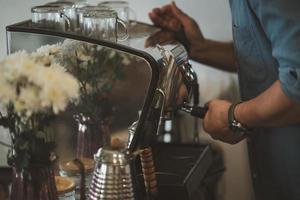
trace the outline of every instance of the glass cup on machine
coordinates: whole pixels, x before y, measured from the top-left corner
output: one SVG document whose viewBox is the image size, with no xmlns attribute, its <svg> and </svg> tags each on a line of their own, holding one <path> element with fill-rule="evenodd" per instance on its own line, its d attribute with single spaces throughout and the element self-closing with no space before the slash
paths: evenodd
<svg viewBox="0 0 300 200">
<path fill-rule="evenodd" d="M 129 3 L 126 1 L 103 1 L 98 4 L 98 6 L 104 6 L 109 7 L 116 11 L 118 15 L 118 17 L 124 21 L 129 26 L 130 18 L 135 21 L 136 19 L 136 15 L 134 11 L 129 7 Z M 131 17 L 130 16 L 131 14 Z"/>
<path fill-rule="evenodd" d="M 110 7 L 102 6 L 83 6 L 85 7 L 77 8 L 76 10 L 77 26 L 80 27 L 78 28 L 83 27 L 83 16 L 90 13 L 97 12 L 101 12 L 103 10 L 111 10 L 111 8 Z"/>
<path fill-rule="evenodd" d="M 127 26 L 125 22 L 123 20 L 119 19 L 116 11 L 108 9 L 100 9 L 100 10 L 83 14 L 82 27 L 83 34 L 87 36 L 92 38 L 99 39 L 108 40 L 113 42 L 126 40 L 128 37 Z M 124 31 L 120 31 L 119 32 L 118 27 L 122 26 Z"/>
<path fill-rule="evenodd" d="M 45 5 L 55 5 L 63 7 L 65 11 L 66 16 L 68 16 L 70 20 L 71 24 L 71 28 L 69 28 L 73 31 L 75 31 L 80 27 L 78 23 L 77 10 L 83 7 L 89 6 L 87 5 L 89 4 L 84 1 L 78 1 L 74 2 L 62 0 L 59 1 L 51 2 L 50 2 Z"/>
<path fill-rule="evenodd" d="M 70 19 L 66 16 L 65 11 L 61 6 L 49 5 L 46 5 L 42 6 L 36 6 L 31 9 L 32 17 L 32 21 L 33 25 L 39 28 L 55 29 L 56 30 L 66 31 L 70 30 Z"/>
<path fill-rule="evenodd" d="M 57 6 L 61 7 L 64 11 L 64 14 L 68 17 L 70 21 L 70 25 L 69 29 L 72 30 L 74 30 L 76 27 L 76 11 L 75 4 L 74 2 L 64 1 L 59 1 L 55 2 L 51 2 L 46 4 L 46 5 L 53 6 Z"/>
</svg>

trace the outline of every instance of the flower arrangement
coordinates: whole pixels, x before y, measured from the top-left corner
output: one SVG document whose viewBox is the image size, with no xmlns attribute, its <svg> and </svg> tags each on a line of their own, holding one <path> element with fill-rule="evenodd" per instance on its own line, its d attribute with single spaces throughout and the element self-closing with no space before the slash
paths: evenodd
<svg viewBox="0 0 300 200">
<path fill-rule="evenodd" d="M 12 148 L 8 155 L 8 163 L 15 166 L 16 170 L 20 171 L 28 169 L 30 163 L 45 165 L 49 164 L 53 158 L 51 153 L 54 148 L 54 143 L 50 125 L 53 120 L 58 113 L 65 110 L 70 101 L 75 101 L 79 96 L 79 86 L 78 81 L 59 64 L 54 61 L 52 54 L 56 51 L 58 46 L 49 46 L 30 54 L 24 51 L 17 52 L 3 59 L 0 63 L 0 99 L 1 105 L 4 110 L 0 114 L 0 124 L 9 130 L 11 134 Z"/>
<path fill-rule="evenodd" d="M 110 132 L 106 125 L 112 118 L 114 107 L 109 99 L 110 93 L 113 89 L 116 82 L 126 78 L 123 67 L 131 63 L 134 57 L 123 53 L 118 53 L 111 49 L 92 44 L 67 39 L 62 43 L 43 46 L 31 53 L 20 51 L 9 56 L 0 61 L 0 105 L 3 109 L 0 113 L 0 125 L 8 129 L 11 134 L 12 147 L 8 154 L 8 163 L 16 168 L 17 178 L 23 177 L 21 181 L 13 183 L 12 190 L 15 195 L 34 191 L 35 196 L 26 199 L 37 199 L 37 191 L 46 190 L 38 194 L 52 193 L 50 187 L 44 187 L 49 183 L 53 183 L 53 171 L 50 166 L 55 157 L 53 153 L 55 147 L 52 124 L 57 114 L 69 108 L 78 122 L 89 130 L 89 142 L 84 144 L 87 148 L 92 141 L 89 156 L 97 150 L 103 137 L 110 138 Z M 32 189 L 24 188 L 30 181 L 33 185 Z M 44 166 L 49 168 L 40 170 Z"/>
<path fill-rule="evenodd" d="M 103 143 L 110 143 L 110 132 L 107 130 L 105 135 L 100 129 L 109 130 L 102 125 L 108 125 L 112 118 L 114 108 L 109 98 L 109 94 L 112 90 L 116 81 L 126 79 L 123 67 L 130 64 L 135 57 L 124 53 L 119 53 L 114 50 L 94 44 L 68 39 L 63 42 L 52 45 L 46 45 L 41 47 L 31 54 L 24 52 L 19 52 L 5 59 L 2 65 L 8 65 L 21 66 L 20 76 L 13 78 L 16 80 L 22 76 L 31 83 L 25 85 L 29 89 L 22 88 L 22 94 L 18 94 L 18 99 L 7 98 L 13 106 L 12 112 L 20 114 L 12 117 L 26 116 L 35 117 L 39 120 L 45 119 L 37 124 L 44 124 L 52 121 L 51 117 L 61 111 L 65 109 L 69 99 L 75 91 L 78 91 L 76 104 L 70 104 L 71 111 L 74 115 L 75 120 L 81 125 L 86 126 L 89 133 L 90 141 L 96 141 L 94 145 L 96 149 L 92 147 L 89 151 L 91 156 Z M 65 74 L 61 72 L 67 72 L 73 75 L 78 80 L 78 84 L 75 88 L 71 81 L 67 83 L 69 79 L 61 77 Z M 46 153 L 51 151 L 49 149 L 53 148 L 52 143 L 46 142 L 47 144 L 43 144 Z M 44 136 L 48 140 L 52 138 L 51 134 L 44 131 Z M 21 160 L 14 157 L 15 153 L 10 154 L 10 160 Z M 24 155 L 22 160 L 26 161 L 29 155 Z M 44 66 L 43 69 L 36 69 L 38 65 Z M 21 166 L 27 166 L 23 161 Z M 32 63 L 27 67 L 27 62 Z M 6 99 L 1 97 L 1 90 L 0 93 L 0 99 Z M 33 135 L 36 136 L 42 137 L 38 134 Z M 11 94 L 3 92 L 5 95 Z M 48 128 L 47 132 L 52 132 Z M 46 145 L 50 147 L 46 150 Z M 13 92 L 12 89 L 6 89 Z"/>
<path fill-rule="evenodd" d="M 114 106 L 110 98 L 112 92 L 117 81 L 121 81 L 126 79 L 126 75 L 123 67 L 129 65 L 135 57 L 109 48 L 98 45 L 85 42 L 67 39 L 60 45 L 60 49 L 59 53 L 55 54 L 54 59 L 63 66 L 78 79 L 80 86 L 80 98 L 78 104 L 72 106 L 74 117 L 78 124 L 77 157 L 92 157 L 92 156 L 100 146 L 110 146 L 110 132 L 109 128 L 113 120 Z M 82 133 L 83 129 L 86 133 Z"/>
<path fill-rule="evenodd" d="M 130 64 L 133 57 L 128 54 L 118 53 L 114 50 L 94 44 L 79 41 L 69 40 L 65 40 L 61 46 L 60 54 L 55 55 L 55 59 L 64 66 L 71 73 L 77 78 L 80 84 L 80 99 L 79 103 L 75 108 L 77 112 L 96 121 L 103 120 L 112 110 L 104 108 L 112 108 L 107 99 L 108 94 L 113 89 L 115 82 L 126 78 L 125 74 L 123 70 L 124 66 Z"/>
</svg>

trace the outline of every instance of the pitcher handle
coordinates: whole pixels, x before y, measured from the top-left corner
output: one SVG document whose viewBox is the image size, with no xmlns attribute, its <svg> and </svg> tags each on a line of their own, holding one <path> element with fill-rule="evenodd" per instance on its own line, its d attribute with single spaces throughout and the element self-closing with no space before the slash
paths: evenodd
<svg viewBox="0 0 300 200">
<path fill-rule="evenodd" d="M 117 23 L 122 25 L 125 31 L 125 33 L 120 36 L 120 39 L 119 36 L 118 32 L 117 34 L 117 38 L 119 41 L 123 41 L 127 40 L 129 36 L 128 32 L 128 28 L 126 24 L 122 19 L 118 18 L 117 19 Z"/>
<path fill-rule="evenodd" d="M 61 12 L 60 15 L 60 17 L 64 19 L 66 23 L 66 30 L 69 31 L 71 30 L 71 19 L 63 12 Z"/>
</svg>

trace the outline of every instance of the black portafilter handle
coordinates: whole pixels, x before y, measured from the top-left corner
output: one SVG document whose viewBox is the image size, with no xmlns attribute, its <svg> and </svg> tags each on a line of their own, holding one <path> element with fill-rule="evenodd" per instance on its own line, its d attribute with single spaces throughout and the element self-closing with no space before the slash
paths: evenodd
<svg viewBox="0 0 300 200">
<path fill-rule="evenodd" d="M 208 109 L 207 107 L 193 106 L 184 106 L 186 105 L 182 106 L 180 110 L 181 110 L 190 114 L 193 116 L 203 119 L 204 118 L 206 113 L 207 113 Z"/>
</svg>

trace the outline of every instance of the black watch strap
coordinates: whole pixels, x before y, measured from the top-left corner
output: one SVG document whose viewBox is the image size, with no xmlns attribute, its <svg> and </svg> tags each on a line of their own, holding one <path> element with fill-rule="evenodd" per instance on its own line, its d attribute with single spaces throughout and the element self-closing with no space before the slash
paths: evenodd
<svg viewBox="0 0 300 200">
<path fill-rule="evenodd" d="M 228 124 L 230 128 L 234 122 L 235 121 L 236 121 L 234 114 L 234 111 L 237 105 L 241 103 L 242 102 L 239 102 L 231 104 L 230 108 L 229 106 L 228 115 Z"/>
<path fill-rule="evenodd" d="M 234 115 L 234 111 L 237 105 L 243 102 L 237 102 L 239 103 L 234 103 L 229 107 L 228 114 L 228 125 L 230 129 L 231 130 L 236 133 L 240 135 L 242 135 L 246 134 L 250 132 L 250 129 L 249 129 L 244 125 L 238 121 L 236 119 Z"/>
</svg>

